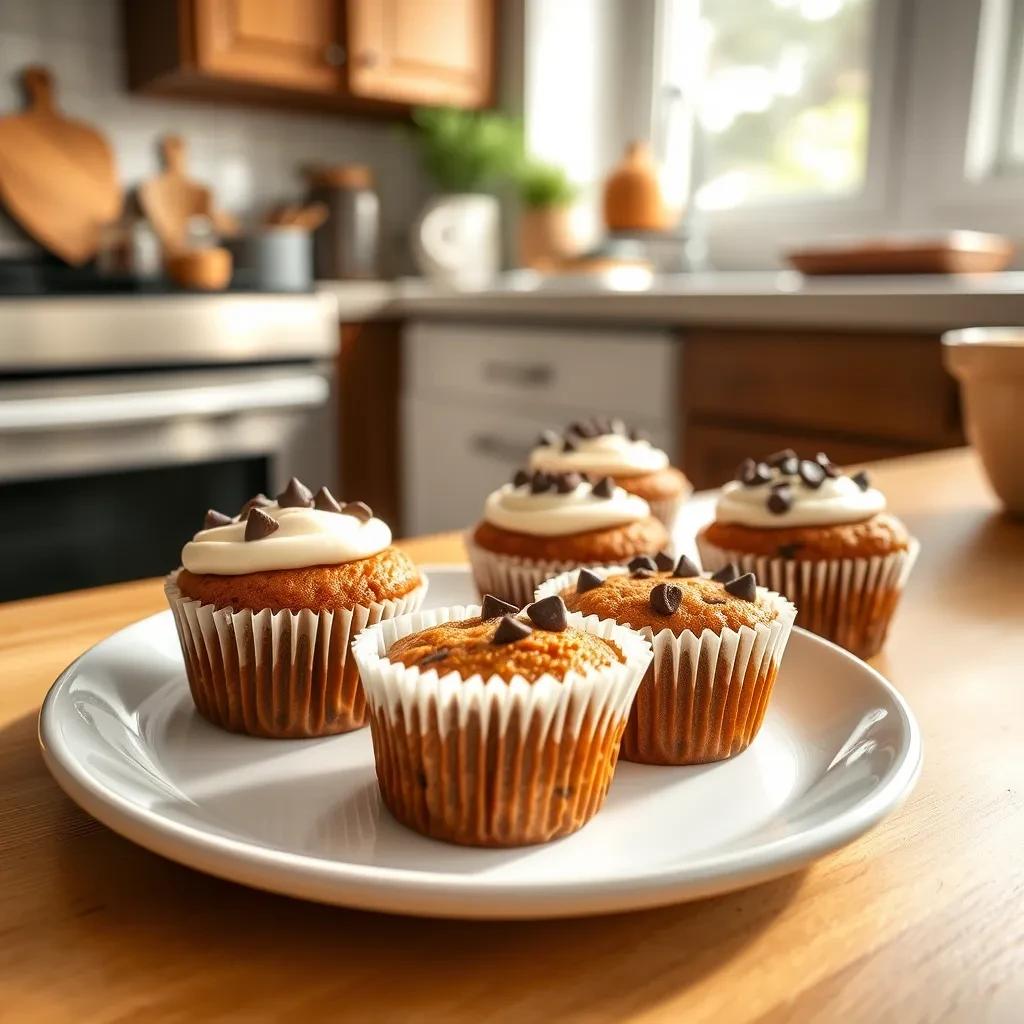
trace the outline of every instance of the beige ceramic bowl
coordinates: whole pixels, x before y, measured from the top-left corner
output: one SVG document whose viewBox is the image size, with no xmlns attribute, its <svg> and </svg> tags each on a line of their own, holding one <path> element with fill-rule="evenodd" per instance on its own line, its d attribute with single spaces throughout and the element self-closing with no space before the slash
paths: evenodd
<svg viewBox="0 0 1024 1024">
<path fill-rule="evenodd" d="M 1024 327 L 984 327 L 946 332 L 942 338 L 945 367 L 960 381 L 966 431 L 969 439 L 979 454 L 993 488 L 1008 510 L 1015 515 L 1024 516 L 1024 366 Z"/>
</svg>

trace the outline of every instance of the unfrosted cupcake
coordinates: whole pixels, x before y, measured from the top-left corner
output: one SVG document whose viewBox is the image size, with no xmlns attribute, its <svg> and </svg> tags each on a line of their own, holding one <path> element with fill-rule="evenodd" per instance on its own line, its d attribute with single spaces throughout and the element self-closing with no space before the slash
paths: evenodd
<svg viewBox="0 0 1024 1024">
<path fill-rule="evenodd" d="M 669 538 L 663 524 L 651 514 L 648 502 L 617 487 L 608 476 L 591 483 L 576 473 L 559 474 L 519 471 L 513 481 L 493 492 L 486 500 L 483 519 L 466 539 L 467 548 L 479 593 L 491 593 L 520 607 L 532 599 L 535 588 L 546 578 L 582 565 L 623 564 L 639 554 L 654 554 L 666 546 Z"/>
<path fill-rule="evenodd" d="M 569 625 L 563 603 L 557 598 L 532 605 L 523 612 L 488 595 L 483 605 L 418 612 L 366 629 L 353 646 L 367 695 L 377 775 L 384 803 L 401 823 L 427 836 L 465 845 L 500 847 L 541 843 L 574 832 L 591 819 L 605 801 L 630 706 L 651 656 L 650 646 L 640 635 L 609 622 Z"/>
<path fill-rule="evenodd" d="M 659 569 L 654 562 L 637 558 L 631 569 L 605 568 L 563 574 L 540 586 L 538 599 L 562 598 L 570 611 L 582 614 L 586 623 L 609 619 L 638 631 L 653 644 L 654 657 L 637 694 L 623 738 L 622 757 L 627 760 L 657 765 L 685 765 L 717 761 L 736 755 L 749 746 L 761 728 L 796 613 L 790 601 L 758 585 L 752 574 L 735 574 L 731 569 L 710 578 L 684 555 L 672 568 Z"/>
<path fill-rule="evenodd" d="M 682 471 L 672 466 L 666 453 L 653 445 L 640 431 L 628 429 L 621 419 L 596 417 L 569 425 L 563 432 L 545 431 L 529 458 L 529 468 L 549 473 L 578 473 L 595 477 L 610 476 L 618 486 L 648 502 L 652 512 L 671 532 L 679 510 L 693 489 Z"/>
<path fill-rule="evenodd" d="M 758 462 L 748 458 L 739 468 L 736 479 L 725 484 L 716 506 L 715 519 L 698 534 L 697 542 L 704 567 L 716 570 L 730 563 L 756 574 L 765 584 L 790 598 L 799 608 L 797 624 L 827 638 L 866 659 L 879 651 L 919 548 L 901 521 L 887 512 L 885 496 L 871 484 L 865 471 L 848 476 L 820 452 L 813 460 L 801 459 L 789 448 Z"/>
<path fill-rule="evenodd" d="M 203 527 L 182 550 L 182 567 L 169 576 L 164 587 L 177 625 L 192 697 L 202 716 L 226 729 L 258 736 L 285 738 L 324 736 L 349 731 L 365 725 L 365 700 L 354 661 L 349 657 L 349 642 L 367 625 L 420 607 L 426 592 L 426 578 L 403 552 L 391 546 L 391 531 L 363 502 L 340 503 L 323 487 L 315 496 L 294 478 L 274 502 L 259 494 L 235 518 L 210 510 Z"/>
</svg>

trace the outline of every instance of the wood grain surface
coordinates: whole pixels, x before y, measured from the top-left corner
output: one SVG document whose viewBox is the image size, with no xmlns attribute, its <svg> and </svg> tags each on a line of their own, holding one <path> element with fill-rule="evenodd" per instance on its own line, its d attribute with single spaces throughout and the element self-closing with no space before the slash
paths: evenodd
<svg viewBox="0 0 1024 1024">
<path fill-rule="evenodd" d="M 872 833 L 794 876 L 715 899 L 632 914 L 555 922 L 475 923 L 409 919 L 316 906 L 242 888 L 178 866 L 123 840 L 79 811 L 48 777 L 37 748 L 35 718 L 48 685 L 68 662 L 111 631 L 164 607 L 159 582 L 149 581 L 0 605 L 0 1021 L 541 1021 L 900 1021 L 1020 1021 L 1024 1014 L 1024 525 L 998 513 L 972 454 L 958 450 L 879 464 L 875 477 L 924 546 L 885 652 L 874 662 L 907 696 L 923 727 L 926 765 L 909 803 Z M 407 542 L 406 549 L 420 561 L 460 561 L 459 540 L 451 536 Z"/>
</svg>

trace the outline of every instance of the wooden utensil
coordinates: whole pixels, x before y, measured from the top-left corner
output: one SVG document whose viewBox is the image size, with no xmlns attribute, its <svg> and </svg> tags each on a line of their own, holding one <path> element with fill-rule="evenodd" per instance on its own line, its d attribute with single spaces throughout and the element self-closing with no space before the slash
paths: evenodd
<svg viewBox="0 0 1024 1024">
<path fill-rule="evenodd" d="M 141 208 L 157 234 L 167 253 L 177 253 L 185 248 L 189 220 L 196 216 L 204 216 L 209 219 L 218 235 L 230 238 L 238 233 L 239 225 L 235 218 L 224 211 L 217 209 L 210 189 L 188 178 L 185 171 L 186 145 L 181 137 L 172 135 L 162 138 L 160 145 L 165 169 L 162 173 L 138 186 L 138 196 Z"/>
<path fill-rule="evenodd" d="M 305 205 L 295 204 L 284 204 L 271 211 L 265 222 L 267 227 L 296 227 L 312 232 L 322 225 L 327 218 L 329 210 L 324 202 L 314 202 Z"/>
<path fill-rule="evenodd" d="M 122 211 L 123 197 L 112 150 L 101 134 L 89 125 L 63 116 L 55 107 L 53 78 L 47 67 L 32 66 L 23 70 L 23 81 L 28 97 L 27 111 L 0 119 L 0 198 L 21 226 L 47 249 L 71 264 L 80 264 L 95 255 L 101 226 L 117 219 Z"/>
</svg>

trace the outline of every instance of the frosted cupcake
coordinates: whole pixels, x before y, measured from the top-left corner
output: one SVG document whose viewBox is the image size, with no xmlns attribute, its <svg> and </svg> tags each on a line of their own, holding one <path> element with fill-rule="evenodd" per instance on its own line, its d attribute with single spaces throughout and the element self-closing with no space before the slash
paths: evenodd
<svg viewBox="0 0 1024 1024">
<path fill-rule="evenodd" d="M 520 471 L 512 481 L 487 496 L 483 519 L 466 539 L 467 548 L 479 592 L 492 594 L 521 607 L 532 599 L 535 588 L 548 577 L 583 565 L 624 564 L 637 555 L 653 555 L 665 548 L 669 540 L 664 525 L 652 515 L 647 502 L 615 485 L 609 476 L 592 483 L 575 473 L 559 474 Z"/>
<path fill-rule="evenodd" d="M 736 479 L 725 484 L 716 506 L 715 519 L 698 534 L 697 542 L 704 568 L 718 570 L 732 562 L 743 571 L 753 571 L 766 586 L 787 596 L 800 609 L 796 623 L 867 659 L 880 649 L 920 546 L 899 519 L 886 511 L 886 499 L 863 471 L 850 475 L 839 469 L 821 452 L 813 460 L 801 459 L 789 448 L 758 462 L 748 458 L 739 468 Z"/>
<path fill-rule="evenodd" d="M 284 738 L 324 736 L 349 731 L 365 725 L 365 701 L 354 660 L 349 657 L 349 642 L 366 626 L 420 607 L 426 592 L 426 578 L 403 552 L 391 546 L 391 530 L 362 502 L 340 503 L 323 487 L 315 496 L 294 478 L 274 502 L 259 494 L 233 518 L 211 509 L 202 528 L 182 550 L 182 567 L 166 579 L 165 590 L 176 622 L 192 697 L 200 713 L 217 726 L 257 736 Z"/>
<path fill-rule="evenodd" d="M 564 432 L 545 431 L 529 458 L 530 469 L 551 473 L 578 473 L 595 477 L 610 476 L 616 485 L 648 502 L 652 513 L 671 531 L 679 511 L 692 489 L 684 473 L 671 465 L 667 454 L 655 446 L 639 431 L 627 428 L 621 419 L 599 417 L 571 424 Z"/>
</svg>

